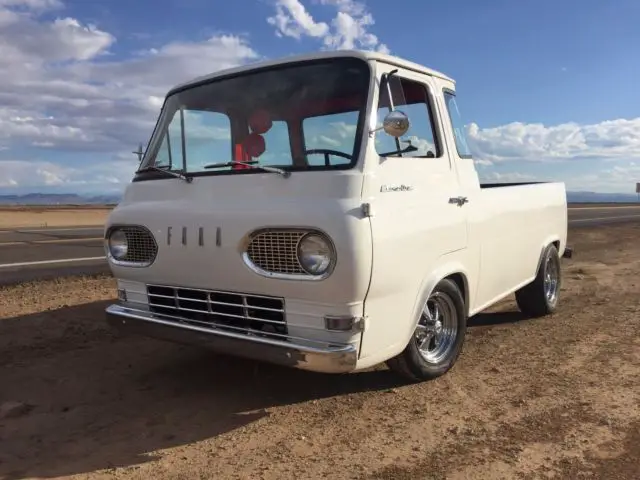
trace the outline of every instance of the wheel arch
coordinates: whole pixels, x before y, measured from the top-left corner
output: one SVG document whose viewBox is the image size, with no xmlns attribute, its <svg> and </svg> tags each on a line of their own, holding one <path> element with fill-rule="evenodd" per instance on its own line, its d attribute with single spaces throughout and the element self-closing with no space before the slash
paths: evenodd
<svg viewBox="0 0 640 480">
<path fill-rule="evenodd" d="M 470 299 L 469 277 L 468 272 L 460 262 L 454 261 L 455 262 L 446 263 L 429 273 L 424 279 L 422 283 L 412 310 L 412 320 L 410 323 L 410 330 L 406 332 L 405 345 L 409 342 L 419 321 L 423 306 L 437 285 L 443 280 L 448 279 L 455 283 L 461 293 L 463 300 L 466 316 L 469 312 Z"/>
<path fill-rule="evenodd" d="M 537 262 L 535 270 L 533 273 L 534 276 L 537 275 L 543 260 L 545 252 L 550 245 L 553 245 L 557 250 L 559 256 L 562 256 L 561 247 L 562 246 L 560 238 L 556 235 L 550 236 L 545 239 L 540 248 L 540 253 Z"/>
<path fill-rule="evenodd" d="M 515 293 L 517 305 L 522 313 L 535 318 L 553 313 L 556 310 L 560 293 L 560 286 L 562 282 L 562 277 L 560 263 L 561 255 L 558 246 L 561 242 L 556 239 L 546 243 L 542 249 L 536 270 L 534 279 L 529 283 L 518 289 Z M 551 304 L 547 296 L 545 281 L 545 259 L 550 246 L 554 246 L 557 249 L 556 254 L 548 257 L 553 257 L 556 265 L 557 284 L 552 288 L 556 289 L 555 298 Z"/>
</svg>

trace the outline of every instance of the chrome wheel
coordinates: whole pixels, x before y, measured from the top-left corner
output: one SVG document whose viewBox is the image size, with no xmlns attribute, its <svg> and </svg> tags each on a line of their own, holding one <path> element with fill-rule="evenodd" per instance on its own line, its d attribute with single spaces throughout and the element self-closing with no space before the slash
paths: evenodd
<svg viewBox="0 0 640 480">
<path fill-rule="evenodd" d="M 403 351 L 386 362 L 390 369 L 406 378 L 416 381 L 421 381 L 435 378 L 445 374 L 452 368 L 462 350 L 465 338 L 467 317 L 465 298 L 460 287 L 457 282 L 450 278 L 446 278 L 439 281 L 422 307 L 417 325 Z"/>
<path fill-rule="evenodd" d="M 554 304 L 557 298 L 559 281 L 559 270 L 557 262 L 557 258 L 552 255 L 549 255 L 546 261 L 544 279 L 544 291 L 546 299 L 550 304 Z"/>
<path fill-rule="evenodd" d="M 539 317 L 551 314 L 556 311 L 561 293 L 562 275 L 559 252 L 554 244 L 549 244 L 545 249 L 538 269 L 534 280 L 528 284 L 522 287 L 515 292 L 516 301 L 521 312 L 530 317 Z"/>
<path fill-rule="evenodd" d="M 420 355 L 429 363 L 436 364 L 440 362 L 449 355 L 450 350 L 454 347 L 458 331 L 458 322 L 455 304 L 449 296 L 441 292 L 436 292 L 428 299 L 423 310 L 421 317 L 414 334 L 414 338 Z"/>
</svg>

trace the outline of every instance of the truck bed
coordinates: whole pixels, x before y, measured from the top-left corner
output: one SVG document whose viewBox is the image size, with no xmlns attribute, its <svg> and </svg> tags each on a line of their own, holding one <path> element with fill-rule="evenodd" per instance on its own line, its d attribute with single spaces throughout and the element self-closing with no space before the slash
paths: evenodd
<svg viewBox="0 0 640 480">
<path fill-rule="evenodd" d="M 480 183 L 480 189 L 491 188 L 508 187 L 513 186 L 517 186 L 532 185 L 549 183 L 551 182 L 511 182 L 507 183 Z"/>
<path fill-rule="evenodd" d="M 530 281 L 535 277 L 540 257 L 544 247 L 552 242 L 557 242 L 561 255 L 566 245 L 567 227 L 567 210 L 565 185 L 561 182 L 512 182 L 508 183 L 483 183 L 477 195 L 469 198 L 470 245 L 477 241 L 480 245 L 480 261 L 481 269 L 471 310 L 483 309 L 514 289 Z M 499 188 L 501 187 L 527 187 L 525 188 Z"/>
</svg>

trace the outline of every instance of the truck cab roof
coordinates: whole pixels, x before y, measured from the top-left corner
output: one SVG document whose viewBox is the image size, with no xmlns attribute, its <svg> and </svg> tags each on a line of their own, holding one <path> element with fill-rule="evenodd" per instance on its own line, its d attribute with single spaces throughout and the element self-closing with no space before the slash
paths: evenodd
<svg viewBox="0 0 640 480">
<path fill-rule="evenodd" d="M 417 63 L 392 55 L 377 52 L 365 51 L 354 49 L 326 51 L 295 55 L 248 63 L 238 66 L 221 70 L 205 75 L 197 77 L 177 85 L 170 89 L 166 96 L 168 96 L 178 91 L 221 77 L 238 74 L 252 70 L 273 67 L 284 64 L 340 57 L 346 57 L 359 58 L 365 61 L 373 60 L 392 65 L 442 79 L 455 85 L 455 80 L 441 72 L 426 67 Z"/>
</svg>

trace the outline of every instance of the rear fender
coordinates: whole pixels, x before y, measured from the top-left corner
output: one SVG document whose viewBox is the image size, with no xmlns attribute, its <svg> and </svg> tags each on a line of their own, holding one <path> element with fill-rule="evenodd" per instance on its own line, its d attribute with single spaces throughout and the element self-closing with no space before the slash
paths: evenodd
<svg viewBox="0 0 640 480">
<path fill-rule="evenodd" d="M 540 268 L 546 248 L 551 244 L 554 243 L 557 245 L 558 252 L 560 257 L 562 257 L 564 252 L 564 247 L 565 247 L 560 239 L 557 235 L 551 235 L 546 237 L 544 241 L 540 247 L 540 253 L 535 270 L 532 276 L 535 277 Z"/>
</svg>

